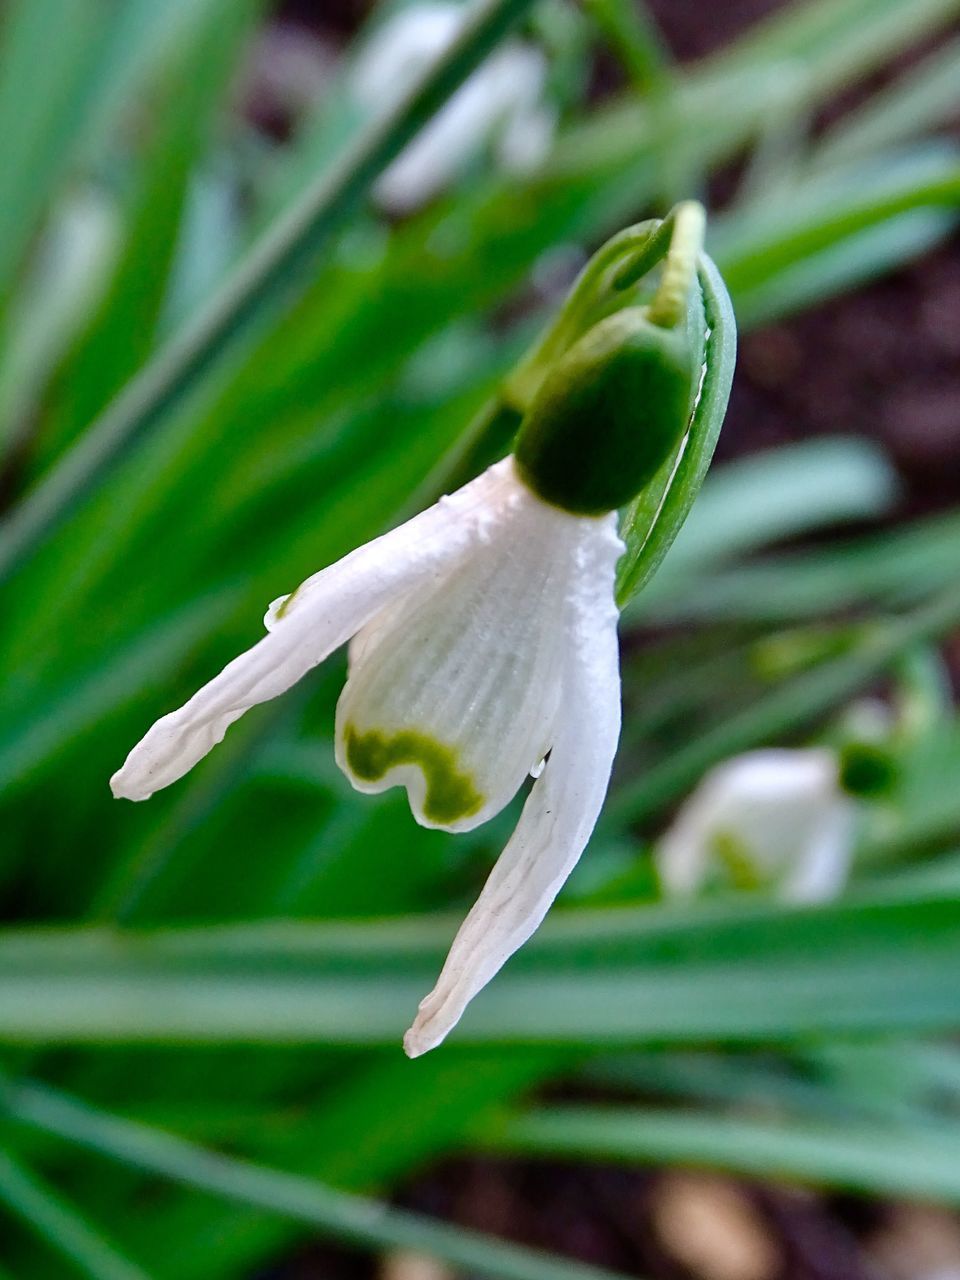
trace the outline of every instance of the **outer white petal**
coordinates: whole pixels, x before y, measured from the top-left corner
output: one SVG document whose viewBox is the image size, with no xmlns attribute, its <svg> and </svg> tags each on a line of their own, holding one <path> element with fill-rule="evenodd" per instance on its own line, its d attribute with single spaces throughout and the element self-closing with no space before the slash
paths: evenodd
<svg viewBox="0 0 960 1280">
<path fill-rule="evenodd" d="M 375 196 L 386 209 L 399 213 L 409 212 L 441 192 L 499 128 L 504 130 L 499 151 L 513 169 L 531 169 L 549 148 L 555 124 L 553 114 L 540 106 L 547 73 L 547 60 L 540 49 L 513 39 L 491 54 L 382 175 L 375 187 Z M 382 25 L 360 53 L 351 73 L 351 88 L 358 101 L 370 110 L 384 112 L 402 98 L 425 65 L 452 45 L 469 14 L 469 5 L 424 2 L 406 9 Z"/>
<path fill-rule="evenodd" d="M 824 811 L 802 856 L 784 877 L 779 894 L 786 901 L 801 903 L 827 902 L 836 898 L 843 889 L 849 877 L 855 840 L 857 820 L 857 806 L 849 797 L 838 794 L 831 805 Z"/>
<path fill-rule="evenodd" d="M 350 78 L 352 92 L 368 108 L 386 111 L 407 93 L 426 63 L 446 51 L 456 38 L 464 23 L 466 12 L 460 5 L 440 0 L 426 0 L 401 11 L 381 25 L 364 44 L 351 69 Z"/>
<path fill-rule="evenodd" d="M 716 840 L 728 835 L 747 851 L 764 877 L 779 885 L 785 897 L 808 898 L 829 882 L 845 878 L 852 836 L 853 808 L 839 790 L 837 761 L 834 753 L 826 749 L 770 750 L 743 753 L 710 771 L 683 806 L 657 846 L 657 863 L 666 892 L 682 896 L 698 891 L 716 856 Z"/>
<path fill-rule="evenodd" d="M 415 817 L 424 825 L 451 830 L 470 830 L 501 810 L 551 746 L 559 697 L 565 633 L 558 611 L 568 596 L 585 522 L 540 501 L 516 478 L 507 486 L 513 463 L 504 463 L 502 502 L 490 510 L 486 537 L 447 572 L 403 597 L 360 632 L 351 646 L 351 671 L 337 711 L 337 761 L 357 789 L 375 793 L 397 784 L 406 786 Z"/>
<path fill-rule="evenodd" d="M 584 535 L 578 550 L 577 572 L 562 614 L 568 642 L 565 659 L 557 733 L 548 763 L 529 795 L 517 827 L 457 935 L 435 989 L 421 1002 L 416 1019 L 404 1039 L 405 1052 L 413 1058 L 438 1045 L 459 1019 L 469 1001 L 535 931 L 578 860 L 594 828 L 605 797 L 620 731 L 620 678 L 613 588 L 615 563 L 623 548 L 615 534 L 615 516 L 583 523 Z"/>
<path fill-rule="evenodd" d="M 487 520 L 487 509 L 504 485 L 503 464 L 498 464 L 477 479 L 397 529 L 355 551 L 305 581 L 292 595 L 274 603 L 266 619 L 270 634 L 238 657 L 180 708 L 155 723 L 110 781 L 116 797 L 142 800 L 181 777 L 222 740 L 227 728 L 251 707 L 280 695 L 345 641 L 397 595 L 441 574 L 479 538 Z"/>
<path fill-rule="evenodd" d="M 515 42 L 504 45 L 483 63 L 377 181 L 374 193 L 386 208 L 400 214 L 412 210 L 445 190 L 489 139 L 502 129 L 503 133 L 498 150 L 512 171 L 529 171 L 544 157 L 552 141 L 554 122 L 552 114 L 537 105 L 546 75 L 546 60 L 540 51 Z"/>
<path fill-rule="evenodd" d="M 501 165 L 508 173 L 523 176 L 529 175 L 545 161 L 550 152 L 557 129 L 557 111 L 548 105 L 533 105 L 517 112 L 508 121 L 498 144 L 498 154 Z"/>
</svg>

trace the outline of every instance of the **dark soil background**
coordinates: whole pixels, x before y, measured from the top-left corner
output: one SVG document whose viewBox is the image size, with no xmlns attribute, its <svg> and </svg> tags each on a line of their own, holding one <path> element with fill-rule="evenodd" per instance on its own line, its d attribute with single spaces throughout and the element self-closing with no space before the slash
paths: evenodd
<svg viewBox="0 0 960 1280">
<path fill-rule="evenodd" d="M 452 1159 L 425 1171 L 400 1192 L 399 1203 L 455 1222 L 652 1280 L 960 1280 L 960 1220 L 937 1209 L 818 1195 L 794 1189 L 680 1171 L 647 1173 L 602 1166 Z M 956 241 L 896 275 L 744 338 L 731 404 L 719 449 L 721 459 L 819 435 L 861 434 L 884 445 L 904 481 L 903 516 L 956 504 L 960 487 L 960 241 Z M 782 5 L 774 0 L 651 0 L 650 6 L 674 55 L 682 62 L 709 53 Z M 448 1275 L 424 1258 L 395 1257 L 374 1261 L 322 1247 L 308 1247 L 260 1276 L 260 1280 L 442 1280 Z M 290 0 L 280 8 L 283 22 L 317 32 L 335 44 L 346 38 L 369 6 L 354 0 Z M 615 81 L 616 70 L 601 68 L 601 92 Z"/>
</svg>

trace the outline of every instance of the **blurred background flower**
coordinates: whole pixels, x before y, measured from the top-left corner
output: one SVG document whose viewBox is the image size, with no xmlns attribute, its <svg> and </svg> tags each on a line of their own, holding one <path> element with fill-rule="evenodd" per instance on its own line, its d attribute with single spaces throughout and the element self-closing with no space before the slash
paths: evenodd
<svg viewBox="0 0 960 1280">
<path fill-rule="evenodd" d="M 487 144 L 495 141 L 494 160 L 507 171 L 531 171 L 549 154 L 556 114 L 543 98 L 548 66 L 545 52 L 531 42 L 512 39 L 503 41 L 388 168 L 374 186 L 374 195 L 387 211 L 406 214 L 437 196 L 476 160 Z M 463 4 L 430 2 L 401 9 L 375 29 L 357 57 L 350 73 L 350 88 L 361 112 L 371 115 L 389 111 L 407 94 L 431 60 L 449 49 L 462 30 L 468 10 Z"/>
<path fill-rule="evenodd" d="M 834 898 L 846 882 L 854 838 L 856 814 L 852 800 L 842 792 L 839 759 L 827 748 L 746 752 L 714 767 L 685 802 L 657 846 L 657 866 L 666 893 L 689 897 L 712 882 L 725 882 L 742 889 L 773 886 L 786 901 L 816 901 Z"/>
</svg>

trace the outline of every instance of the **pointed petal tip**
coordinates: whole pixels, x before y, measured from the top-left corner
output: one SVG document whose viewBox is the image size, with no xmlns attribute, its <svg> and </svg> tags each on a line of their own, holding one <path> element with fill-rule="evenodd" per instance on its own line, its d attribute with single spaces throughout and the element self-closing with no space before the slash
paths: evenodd
<svg viewBox="0 0 960 1280">
<path fill-rule="evenodd" d="M 114 799 L 126 799 L 132 801 L 140 801 L 148 799 L 153 793 L 149 790 L 133 786 L 125 765 L 110 778 L 110 788 Z"/>
<path fill-rule="evenodd" d="M 416 1030 L 414 1025 L 403 1036 L 403 1050 L 408 1059 L 413 1060 L 421 1057 L 439 1046 L 443 1037 L 433 1037 L 424 1035 Z"/>
<path fill-rule="evenodd" d="M 403 1041 L 404 1051 L 409 1058 L 419 1057 L 438 1047 L 459 1022 L 467 1002 L 457 998 L 456 992 L 450 990 L 451 984 L 449 978 L 446 984 L 439 984 L 420 1002 L 416 1016 Z"/>
<path fill-rule="evenodd" d="M 408 1059 L 412 1060 L 418 1058 L 428 1051 L 429 1046 L 424 1045 L 411 1027 L 405 1034 L 403 1038 L 403 1050 Z"/>
<path fill-rule="evenodd" d="M 434 1019 L 423 1012 L 421 1007 L 413 1023 L 403 1037 L 403 1046 L 404 1052 L 409 1059 L 417 1059 L 438 1046 L 444 1039 L 449 1027 L 444 1028 L 438 1032 L 435 1025 L 429 1026 Z"/>
</svg>

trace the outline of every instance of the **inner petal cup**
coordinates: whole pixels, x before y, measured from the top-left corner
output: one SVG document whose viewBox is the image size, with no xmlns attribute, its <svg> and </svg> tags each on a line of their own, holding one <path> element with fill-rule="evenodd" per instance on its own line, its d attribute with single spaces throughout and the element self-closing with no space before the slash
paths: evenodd
<svg viewBox="0 0 960 1280">
<path fill-rule="evenodd" d="M 534 932 L 582 853 L 598 817 L 608 784 L 620 728 L 620 677 L 613 586 L 616 561 L 622 548 L 610 522 L 581 522 L 570 587 L 562 605 L 558 628 L 564 636 L 560 707 L 551 757 L 528 797 L 515 832 L 494 867 L 478 899 L 457 934 L 435 989 L 421 1002 L 416 1020 L 403 1041 L 409 1056 L 416 1057 L 438 1044 L 456 1023 L 470 1000 Z"/>
<path fill-rule="evenodd" d="M 354 786 L 376 793 L 396 784 L 406 786 L 414 815 L 425 826 L 468 831 L 503 809 L 550 747 L 559 697 L 563 628 L 557 624 L 569 587 L 578 522 L 520 490 L 472 553 L 435 580 L 424 584 L 372 621 L 351 645 L 351 675 L 341 697 L 337 717 L 337 759 Z"/>
</svg>

